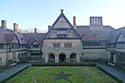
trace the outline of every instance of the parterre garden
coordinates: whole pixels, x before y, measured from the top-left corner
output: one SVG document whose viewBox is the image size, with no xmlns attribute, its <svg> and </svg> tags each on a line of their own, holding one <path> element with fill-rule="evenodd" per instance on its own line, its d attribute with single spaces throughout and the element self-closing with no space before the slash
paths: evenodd
<svg viewBox="0 0 125 83">
<path fill-rule="evenodd" d="M 20 73 L 19 73 L 15 76 L 11 78 L 7 81 L 5 82 L 8 83 L 119 83 L 111 77 L 100 70 L 96 67 L 86 66 L 32 66 L 28 68 Z"/>
</svg>

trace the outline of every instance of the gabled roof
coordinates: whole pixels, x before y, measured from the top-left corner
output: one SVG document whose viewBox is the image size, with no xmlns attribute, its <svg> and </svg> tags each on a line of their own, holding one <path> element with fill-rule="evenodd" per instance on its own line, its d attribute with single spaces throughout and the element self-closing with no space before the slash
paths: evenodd
<svg viewBox="0 0 125 83">
<path fill-rule="evenodd" d="M 63 33 L 67 33 L 66 35 L 68 35 L 68 34 L 67 30 L 68 31 L 69 31 L 73 33 L 74 33 L 75 36 L 69 37 L 69 35 L 66 39 L 70 38 L 74 39 L 78 38 L 76 39 L 81 39 L 80 35 L 78 33 L 69 21 L 66 17 L 63 12 L 63 10 L 61 10 L 61 13 L 53 24 L 50 28 L 46 35 L 44 39 L 51 39 L 49 38 L 54 39 L 59 39 L 57 38 L 61 39 L 58 37 L 57 36 L 58 32 L 59 34 Z M 49 36 L 52 35 L 51 37 Z M 63 39 L 65 38 L 60 38 Z"/>
<path fill-rule="evenodd" d="M 122 28 L 119 28 L 116 30 L 124 35 L 125 35 L 125 27 L 120 27 Z"/>
<path fill-rule="evenodd" d="M 39 41 L 35 40 L 30 44 L 35 45 L 39 45 L 41 43 Z"/>
<path fill-rule="evenodd" d="M 119 42 L 125 42 L 125 37 L 123 33 L 120 33 L 117 38 L 116 41 Z"/>
<path fill-rule="evenodd" d="M 117 28 L 117 33 L 118 33 L 116 38 L 115 41 L 115 42 L 119 42 L 119 40 L 117 39 L 122 38 L 121 41 L 125 42 L 125 40 L 123 40 L 125 37 L 125 27 L 123 27 L 118 29 Z"/>
<path fill-rule="evenodd" d="M 40 43 L 43 39 L 46 33 L 22 33 L 28 45 L 32 44 L 33 41 L 38 41 Z"/>
<path fill-rule="evenodd" d="M 63 12 L 63 10 L 61 10 L 61 13 L 54 23 L 51 28 L 72 28 L 72 26 L 68 19 L 66 17 Z"/>
<path fill-rule="evenodd" d="M 0 44 L 7 44 L 14 43 L 18 43 L 17 40 L 16 36 L 14 32 L 14 31 L 11 30 L 6 28 L 0 27 Z"/>
</svg>

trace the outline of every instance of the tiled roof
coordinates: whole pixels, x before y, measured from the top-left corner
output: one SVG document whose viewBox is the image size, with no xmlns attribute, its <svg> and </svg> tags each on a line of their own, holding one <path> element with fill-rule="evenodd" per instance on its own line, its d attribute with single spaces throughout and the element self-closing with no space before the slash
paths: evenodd
<svg viewBox="0 0 125 83">
<path fill-rule="evenodd" d="M 98 31 L 92 31 L 90 28 L 90 26 L 76 26 L 76 30 L 82 38 L 83 41 L 105 41 L 109 43 L 115 43 L 117 38 L 120 33 L 122 33 L 125 37 L 125 27 L 120 28 L 118 29 L 114 29 L 110 26 L 103 26 L 103 29 L 102 29 Z M 18 33 L 6 28 L 1 28 L 0 26 L 0 43 L 13 43 L 14 38 L 16 37 L 18 40 L 20 44 L 27 44 L 31 45 L 34 41 L 36 41 L 41 44 L 41 43 L 44 38 L 46 34 L 47 33 Z"/>
<path fill-rule="evenodd" d="M 22 33 L 15 32 L 16 35 L 20 44 L 26 44 L 26 42 L 25 38 Z"/>
<path fill-rule="evenodd" d="M 120 28 L 116 30 L 124 35 L 125 35 L 125 27 L 120 27 L 122 28 Z"/>
<path fill-rule="evenodd" d="M 122 28 L 117 29 L 117 36 L 115 40 L 116 42 L 118 38 L 120 35 L 123 35 L 124 39 L 125 37 L 125 27 L 120 27 Z"/>
<path fill-rule="evenodd" d="M 7 33 L 6 35 L 5 33 L 5 37 L 6 43 L 12 43 L 13 40 L 15 35 L 11 33 Z"/>
<path fill-rule="evenodd" d="M 46 33 L 23 33 L 25 39 L 28 45 L 29 43 L 29 45 L 32 44 L 33 41 L 38 41 L 40 43 L 43 39 L 45 37 Z"/>
<path fill-rule="evenodd" d="M 117 29 L 113 30 L 110 36 L 110 38 L 108 42 L 109 43 L 116 43 L 118 37 L 121 33 L 125 38 L 125 27 L 124 27 Z"/>
<path fill-rule="evenodd" d="M 112 27 L 108 26 L 103 26 L 103 29 L 102 29 L 98 31 L 92 31 L 89 26 L 77 26 L 76 29 L 81 36 L 84 42 L 85 41 L 107 41 L 109 38 L 111 34 L 111 33 L 114 29 Z"/>
<path fill-rule="evenodd" d="M 0 27 L 0 43 L 12 43 L 13 40 L 15 36 L 13 31 L 12 30 Z"/>
<path fill-rule="evenodd" d="M 116 39 L 118 35 L 117 31 L 115 30 L 114 30 L 110 33 L 109 40 L 108 38 L 107 43 L 115 43 Z"/>
</svg>

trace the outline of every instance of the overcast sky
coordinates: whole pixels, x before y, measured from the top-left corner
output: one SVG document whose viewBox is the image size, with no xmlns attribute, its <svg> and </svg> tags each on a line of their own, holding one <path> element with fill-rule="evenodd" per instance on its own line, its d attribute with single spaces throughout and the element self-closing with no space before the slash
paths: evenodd
<svg viewBox="0 0 125 83">
<path fill-rule="evenodd" d="M 43 32 L 47 31 L 48 27 L 48 25 L 52 25 L 53 23 L 59 15 L 60 13 L 60 9 L 64 9 L 64 13 L 71 23 L 72 23 L 72 17 L 75 16 L 76 16 L 77 21 L 77 25 L 89 25 L 89 17 L 92 16 L 103 16 L 103 24 L 106 25 L 110 25 L 115 28 L 119 28 L 125 26 L 125 0 L 1 0 L 0 3 L 0 20 L 7 20 L 7 27 L 11 29 L 13 28 L 13 23 L 15 22 L 19 24 L 19 28 L 22 29 L 28 29 L 32 30 L 35 27 L 39 28 L 37 29 Z"/>
</svg>

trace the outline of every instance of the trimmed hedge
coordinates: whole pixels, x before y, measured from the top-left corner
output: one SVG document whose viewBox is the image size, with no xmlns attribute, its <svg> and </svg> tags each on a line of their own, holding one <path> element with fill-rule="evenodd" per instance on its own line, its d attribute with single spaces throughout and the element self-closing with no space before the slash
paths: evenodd
<svg viewBox="0 0 125 83">
<path fill-rule="evenodd" d="M 37 63 L 31 64 L 34 66 L 96 66 L 96 63 L 94 62 L 83 62 L 81 63 Z"/>
</svg>

